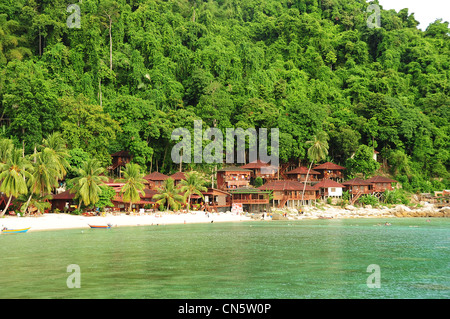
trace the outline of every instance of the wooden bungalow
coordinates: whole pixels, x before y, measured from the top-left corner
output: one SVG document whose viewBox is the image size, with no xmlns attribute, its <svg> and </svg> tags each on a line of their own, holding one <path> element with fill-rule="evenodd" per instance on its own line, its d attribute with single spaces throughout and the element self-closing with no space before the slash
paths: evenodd
<svg viewBox="0 0 450 319">
<path fill-rule="evenodd" d="M 264 180 L 266 181 L 276 179 L 277 175 L 278 168 L 260 160 L 259 160 L 252 162 L 239 167 L 243 169 L 247 169 L 251 170 L 251 180 L 253 181 L 255 178 L 260 177 Z"/>
<path fill-rule="evenodd" d="M 143 177 L 145 178 L 143 179 L 147 180 L 149 189 L 155 189 L 162 186 L 165 180 L 169 178 L 170 177 L 166 175 L 158 172 L 154 172 Z"/>
<path fill-rule="evenodd" d="M 231 195 L 231 201 L 232 205 L 237 204 L 242 206 L 243 210 L 250 213 L 263 212 L 270 212 L 270 206 L 269 201 L 270 191 L 265 191 L 257 188 L 245 187 L 240 187 L 242 188 L 231 189 L 228 191 Z"/>
<path fill-rule="evenodd" d="M 208 188 L 207 192 L 202 192 L 203 199 L 197 195 L 192 195 L 191 204 L 204 204 L 199 206 L 201 210 L 205 209 L 210 212 L 214 211 L 217 212 L 225 212 L 231 210 L 231 194 L 225 191 L 213 188 Z"/>
<path fill-rule="evenodd" d="M 138 211 L 142 208 L 146 208 L 150 205 L 156 205 L 156 202 L 152 199 L 155 194 L 157 194 L 157 191 L 155 190 L 148 189 L 144 189 L 144 194 L 140 195 L 140 200 L 136 202 L 133 202 L 132 205 L 131 210 L 136 212 L 137 211 Z M 129 211 L 129 207 L 130 203 L 123 200 L 123 197 L 121 193 L 116 191 L 116 195 L 112 201 L 113 205 L 114 203 L 113 211 Z"/>
<path fill-rule="evenodd" d="M 367 194 L 372 194 L 373 192 L 373 184 L 365 180 L 359 178 L 355 178 L 351 180 L 346 181 L 341 184 L 345 186 L 344 190 L 348 190 L 351 197 L 351 203 L 353 203 L 361 196 Z"/>
<path fill-rule="evenodd" d="M 343 179 L 343 173 L 342 171 L 346 169 L 346 168 L 330 162 L 325 162 L 327 163 L 324 163 L 314 167 L 314 170 L 319 172 L 321 174 L 319 175 L 318 176 L 319 180 L 323 180 L 328 179 L 335 181 L 342 181 Z"/>
<path fill-rule="evenodd" d="M 51 204 L 51 208 L 53 212 L 55 210 L 57 209 L 62 212 L 70 212 L 74 210 L 78 207 L 79 203 L 79 200 L 75 200 L 75 193 L 72 193 L 68 190 L 67 190 L 63 192 L 55 195 L 52 195 L 52 199 L 50 200 Z"/>
<path fill-rule="evenodd" d="M 308 168 L 301 166 L 286 173 L 286 174 L 290 180 L 295 180 L 300 182 L 304 182 L 306 179 L 308 172 Z M 311 169 L 308 176 L 308 180 L 307 183 L 311 184 L 312 182 L 316 182 L 319 180 L 318 177 L 320 174 L 319 172 Z"/>
<path fill-rule="evenodd" d="M 250 181 L 252 170 L 232 166 L 234 167 L 229 167 L 221 169 L 217 171 L 217 185 L 219 189 L 227 191 L 231 189 L 235 189 L 243 187 L 247 187 L 250 185 Z"/>
<path fill-rule="evenodd" d="M 373 186 L 373 193 L 380 193 L 385 191 L 386 190 L 395 190 L 393 189 L 397 186 L 393 186 L 399 182 L 397 181 L 386 177 L 380 176 L 374 176 L 374 177 L 367 179 L 366 182 L 370 182 Z"/>
<path fill-rule="evenodd" d="M 186 178 L 185 173 L 181 172 L 177 172 L 175 173 L 170 176 L 174 181 L 174 185 L 177 186 L 181 181 L 182 180 L 186 180 Z"/>
<path fill-rule="evenodd" d="M 120 176 L 120 172 L 121 168 L 125 167 L 126 164 L 130 163 L 132 159 L 132 155 L 127 151 L 120 151 L 113 154 L 111 154 L 112 160 L 112 164 L 106 169 L 108 170 L 110 175 L 115 176 Z"/>
<path fill-rule="evenodd" d="M 325 179 L 315 184 L 314 187 L 318 189 L 319 193 L 317 195 L 324 199 L 330 197 L 342 197 L 342 193 L 344 188 L 344 185 L 330 179 Z"/>
<path fill-rule="evenodd" d="M 261 190 L 268 191 L 272 191 L 273 197 L 271 206 L 281 208 L 285 206 L 294 208 L 306 204 L 312 204 L 317 198 L 318 188 L 296 181 L 290 180 L 280 180 L 278 181 L 271 181 L 258 188 Z M 303 195 L 303 190 L 305 191 Z"/>
</svg>

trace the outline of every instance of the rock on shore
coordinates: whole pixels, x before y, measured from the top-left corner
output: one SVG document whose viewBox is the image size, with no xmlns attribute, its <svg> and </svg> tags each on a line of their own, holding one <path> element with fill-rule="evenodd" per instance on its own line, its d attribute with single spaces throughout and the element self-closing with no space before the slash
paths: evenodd
<svg viewBox="0 0 450 319">
<path fill-rule="evenodd" d="M 426 204 L 421 207 L 410 207 L 403 205 L 398 205 L 390 207 L 382 206 L 375 208 L 370 205 L 366 205 L 365 207 L 357 207 L 350 205 L 348 205 L 343 208 L 329 205 L 325 205 L 321 207 L 304 207 L 302 212 L 299 214 L 297 210 L 287 209 L 274 209 L 272 212 L 272 220 L 294 219 L 343 218 L 381 218 L 404 217 L 450 217 L 450 207 L 437 208 L 431 204 Z M 286 212 L 287 217 L 283 217 Z"/>
</svg>

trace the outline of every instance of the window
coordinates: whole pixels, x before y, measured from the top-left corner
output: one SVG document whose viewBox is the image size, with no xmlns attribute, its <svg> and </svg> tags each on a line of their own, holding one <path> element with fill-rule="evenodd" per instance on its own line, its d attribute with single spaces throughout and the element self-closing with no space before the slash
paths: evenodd
<svg viewBox="0 0 450 319">
<path fill-rule="evenodd" d="M 330 188 L 330 192 L 336 192 L 336 188 Z"/>
</svg>

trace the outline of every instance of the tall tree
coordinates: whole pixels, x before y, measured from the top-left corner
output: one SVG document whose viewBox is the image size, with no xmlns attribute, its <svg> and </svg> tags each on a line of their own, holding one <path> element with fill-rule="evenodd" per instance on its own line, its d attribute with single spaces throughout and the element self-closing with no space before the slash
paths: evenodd
<svg viewBox="0 0 450 319">
<path fill-rule="evenodd" d="M 99 15 L 103 18 L 103 22 L 107 27 L 109 32 L 110 64 L 110 70 L 112 71 L 113 66 L 112 62 L 113 58 L 113 53 L 112 26 L 113 22 L 115 22 L 120 15 L 119 6 L 117 2 L 108 0 L 100 3 L 99 10 Z"/>
<path fill-rule="evenodd" d="M 183 196 L 179 194 L 179 190 L 175 187 L 173 178 L 170 178 L 164 181 L 163 186 L 158 189 L 158 194 L 153 195 L 153 199 L 156 200 L 158 205 L 163 206 L 167 205 L 167 211 L 170 207 L 175 210 L 178 209 L 183 201 Z"/>
<path fill-rule="evenodd" d="M 304 185 L 302 193 L 302 202 L 305 193 L 306 185 L 313 163 L 318 162 L 325 159 L 328 153 L 328 135 L 323 131 L 321 131 L 315 135 L 311 141 L 307 141 L 305 145 L 312 145 L 308 149 L 308 157 L 311 163 L 310 164 L 305 181 L 304 180 Z"/>
<path fill-rule="evenodd" d="M 31 156 L 31 161 L 30 178 L 28 179 L 29 193 L 28 201 L 22 207 L 24 213 L 28 208 L 28 206 L 34 194 L 44 197 L 45 194 L 50 194 L 52 189 L 58 186 L 59 167 L 57 162 L 55 160 L 54 155 L 50 149 L 47 148 L 42 151 Z"/>
<path fill-rule="evenodd" d="M 191 171 L 184 174 L 187 179 L 181 180 L 180 185 L 180 192 L 184 194 L 184 201 L 188 200 L 187 201 L 187 209 L 190 210 L 190 202 L 191 196 L 195 194 L 200 196 L 203 200 L 204 196 L 201 192 L 207 192 L 207 188 L 204 185 L 206 181 L 204 177 L 200 173 L 196 171 Z"/>
<path fill-rule="evenodd" d="M 106 176 L 102 175 L 104 173 L 105 169 L 100 166 L 100 162 L 95 159 L 89 159 L 78 171 L 78 176 L 71 180 L 73 187 L 71 191 L 76 193 L 76 198 L 79 198 L 80 202 L 80 207 L 82 202 L 86 206 L 94 205 L 99 199 L 99 194 L 101 191 L 100 186 L 109 179 Z"/>
<path fill-rule="evenodd" d="M 140 194 L 144 194 L 145 184 L 143 184 L 147 181 L 143 178 L 145 173 L 141 173 L 139 164 L 129 163 L 125 165 L 125 169 L 121 171 L 123 178 L 117 181 L 125 182 L 121 189 L 121 193 L 125 202 L 129 202 L 129 212 L 131 212 L 133 202 L 136 202 L 140 200 Z"/>
<path fill-rule="evenodd" d="M 1 217 L 5 214 L 8 209 L 12 199 L 12 197 L 17 197 L 28 192 L 27 184 L 26 183 L 26 179 L 30 177 L 30 173 L 27 171 L 30 167 L 29 163 L 22 155 L 22 151 L 18 149 L 13 149 L 10 155 L 5 163 L 0 164 L 0 192 L 2 192 L 9 198 L 5 208 L 1 213 L 0 216 Z"/>
</svg>

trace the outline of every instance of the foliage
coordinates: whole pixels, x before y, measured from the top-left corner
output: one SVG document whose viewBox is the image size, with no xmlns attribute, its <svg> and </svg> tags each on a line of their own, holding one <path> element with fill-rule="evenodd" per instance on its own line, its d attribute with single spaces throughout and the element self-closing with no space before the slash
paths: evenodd
<svg viewBox="0 0 450 319">
<path fill-rule="evenodd" d="M 379 205 L 379 201 L 377 197 L 373 195 L 363 195 L 365 196 L 361 196 L 357 201 L 363 205 L 368 205 L 377 206 Z"/>
<path fill-rule="evenodd" d="M 140 200 L 140 194 L 144 193 L 145 184 L 143 184 L 147 181 L 143 178 L 145 174 L 141 173 L 139 164 L 127 163 L 124 170 L 121 170 L 121 174 L 123 175 L 123 179 L 118 180 L 125 183 L 121 189 L 121 193 L 124 201 L 130 203 L 129 207 L 129 211 L 131 211 L 132 203 Z"/>
<path fill-rule="evenodd" d="M 99 160 L 91 159 L 86 162 L 83 165 L 78 171 L 78 176 L 72 179 L 71 183 L 74 187 L 70 190 L 75 193 L 75 198 L 78 198 L 80 200 L 80 204 L 83 203 L 87 207 L 95 204 L 100 200 L 99 195 L 101 191 L 100 186 L 109 179 L 106 176 L 102 175 L 104 173 L 104 169 L 100 165 Z"/>
<path fill-rule="evenodd" d="M 116 194 L 115 190 L 112 187 L 104 185 L 100 185 L 99 188 L 100 188 L 99 199 L 97 203 L 96 202 L 96 206 L 100 208 L 101 212 L 106 207 L 114 207 L 114 205 L 112 202 Z"/>
<path fill-rule="evenodd" d="M 179 190 L 175 187 L 173 178 L 168 178 L 170 179 L 165 180 L 162 186 L 158 190 L 158 194 L 153 195 L 153 198 L 159 206 L 159 207 L 163 207 L 167 205 L 167 211 L 170 207 L 174 210 L 178 210 L 185 197 L 179 194 Z"/>
<path fill-rule="evenodd" d="M 196 171 L 192 171 L 185 173 L 185 179 L 181 180 L 179 189 L 180 193 L 184 194 L 184 201 L 187 201 L 187 206 L 189 210 L 190 207 L 190 202 L 191 196 L 195 194 L 199 196 L 203 199 L 205 198 L 201 192 L 207 191 L 207 189 L 204 185 L 206 181 L 203 175 Z"/>
<path fill-rule="evenodd" d="M 450 152 L 449 108 L 450 40 L 448 23 L 437 19 L 424 32 L 416 28 L 418 23 L 407 9 L 398 12 L 381 10 L 381 28 L 367 28 L 367 1 L 349 0 L 298 1 L 286 0 L 245 0 L 221 1 L 87 0 L 77 3 L 81 9 L 81 29 L 67 28 L 67 3 L 61 0 L 41 1 L 0 1 L 0 124 L 6 138 L 11 139 L 16 147 L 24 146 L 27 156 L 52 132 L 61 133 L 70 154 L 74 150 L 82 150 L 105 166 L 109 165 L 109 154 L 123 149 L 131 151 L 143 171 L 154 168 L 166 174 L 178 168 L 169 155 L 172 147 L 171 132 L 180 126 L 192 130 L 194 119 L 203 119 L 204 127 L 229 128 L 280 128 L 280 161 L 308 160 L 308 142 L 321 131 L 329 135 L 327 159 L 344 166 L 354 152 L 354 161 L 349 162 L 349 171 L 369 174 L 378 168 L 366 156 L 364 148 L 375 148 L 386 172 L 407 177 L 411 190 L 424 191 L 440 187 L 434 180 L 449 180 Z M 71 178 L 76 173 L 65 167 Z"/>
<path fill-rule="evenodd" d="M 254 187 L 257 188 L 263 185 L 263 183 L 264 183 L 262 178 L 259 175 L 257 178 L 256 176 L 254 183 Z"/>
</svg>

